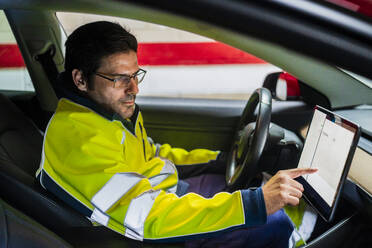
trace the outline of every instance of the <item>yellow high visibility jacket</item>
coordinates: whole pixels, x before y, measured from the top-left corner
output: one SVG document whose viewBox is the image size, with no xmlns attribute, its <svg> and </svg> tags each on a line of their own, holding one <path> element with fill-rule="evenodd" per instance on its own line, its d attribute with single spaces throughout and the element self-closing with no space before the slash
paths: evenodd
<svg viewBox="0 0 372 248">
<path fill-rule="evenodd" d="M 171 148 L 168 144 L 157 147 L 148 141 L 141 114 L 137 106 L 133 118 L 133 130 L 125 126 L 122 120 L 111 119 L 84 105 L 62 98 L 59 102 L 55 113 L 48 124 L 44 139 L 41 164 L 37 174 L 42 186 L 64 200 L 90 219 L 130 238 L 138 240 L 180 240 L 227 230 L 264 224 L 266 220 L 266 211 L 261 189 L 237 191 L 233 193 L 222 192 L 208 199 L 194 193 L 189 193 L 180 197 L 176 193 L 179 179 L 175 164 L 189 165 L 206 163 L 217 158 L 218 152 L 201 149 L 197 149 L 189 152 L 178 148 Z"/>
</svg>

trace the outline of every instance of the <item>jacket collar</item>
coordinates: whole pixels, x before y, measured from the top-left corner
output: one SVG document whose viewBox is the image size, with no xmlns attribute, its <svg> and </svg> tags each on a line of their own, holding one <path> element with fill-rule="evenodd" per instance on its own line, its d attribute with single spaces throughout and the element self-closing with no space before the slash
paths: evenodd
<svg viewBox="0 0 372 248">
<path fill-rule="evenodd" d="M 91 99 L 87 97 L 82 96 L 74 92 L 67 90 L 59 88 L 58 91 L 59 95 L 58 93 L 59 98 L 66 98 L 69 100 L 78 104 L 86 107 L 92 110 L 103 117 L 111 121 L 116 120 L 120 121 L 127 129 L 135 135 L 135 127 L 137 120 L 139 112 L 139 107 L 136 103 L 135 105 L 135 109 L 133 114 L 130 118 L 130 121 L 123 119 L 119 114 L 109 111 Z"/>
</svg>

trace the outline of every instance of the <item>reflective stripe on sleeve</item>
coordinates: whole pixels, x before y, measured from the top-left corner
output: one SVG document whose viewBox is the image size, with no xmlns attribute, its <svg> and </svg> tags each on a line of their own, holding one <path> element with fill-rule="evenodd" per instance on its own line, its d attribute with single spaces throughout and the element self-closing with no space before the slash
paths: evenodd
<svg viewBox="0 0 372 248">
<path fill-rule="evenodd" d="M 153 187 L 159 184 L 166 179 L 169 175 L 170 174 L 165 174 L 161 175 L 158 175 L 153 177 L 149 179 L 151 186 Z"/>
<path fill-rule="evenodd" d="M 176 193 L 177 191 L 177 187 L 178 185 L 177 184 L 172 187 L 166 190 L 166 192 L 171 193 Z"/>
<path fill-rule="evenodd" d="M 161 145 L 157 143 L 158 144 L 155 144 L 156 149 L 155 153 L 155 157 L 159 157 L 160 151 L 160 149 Z"/>
<path fill-rule="evenodd" d="M 295 224 L 292 222 L 294 229 L 289 239 L 289 247 L 295 247 L 303 243 L 306 244 L 306 242 L 310 237 L 315 227 L 316 222 L 317 218 L 317 214 L 313 208 L 308 205 L 307 204 L 305 210 L 302 220 L 301 224 L 298 229 L 297 229 Z"/>
<path fill-rule="evenodd" d="M 162 169 L 159 174 L 150 178 L 149 179 L 151 186 L 153 187 L 159 184 L 163 181 L 168 177 L 176 172 L 176 168 L 172 162 L 168 160 L 164 160 L 164 165 Z"/>
<path fill-rule="evenodd" d="M 135 173 L 118 173 L 111 177 L 110 179 L 92 198 L 91 203 L 97 208 L 101 210 L 99 211 L 105 212 L 109 209 L 132 188 L 140 181 L 145 177 Z"/>
<path fill-rule="evenodd" d="M 160 173 L 161 174 L 174 174 L 176 170 L 176 168 L 174 164 L 169 160 L 166 159 L 164 160 L 165 164 L 162 169 Z"/>
<path fill-rule="evenodd" d="M 91 220 L 96 222 L 102 225 L 107 226 L 109 220 L 109 216 L 107 215 L 103 212 L 96 208 L 95 208 L 90 218 Z"/>
<path fill-rule="evenodd" d="M 160 194 L 160 190 L 156 191 L 148 191 L 133 199 L 130 204 L 125 217 L 124 221 L 124 225 L 126 229 L 125 236 L 133 239 L 143 241 L 144 231 L 144 224 L 147 217 L 151 209 L 156 198 Z"/>
<path fill-rule="evenodd" d="M 125 138 L 126 140 L 126 135 L 125 131 L 121 132 L 123 133 L 123 138 L 122 136 L 121 144 L 124 144 Z"/>
</svg>

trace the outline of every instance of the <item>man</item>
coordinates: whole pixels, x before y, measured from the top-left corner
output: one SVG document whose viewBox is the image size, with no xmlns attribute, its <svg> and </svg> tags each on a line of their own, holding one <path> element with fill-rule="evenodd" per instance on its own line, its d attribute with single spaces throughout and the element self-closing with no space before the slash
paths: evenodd
<svg viewBox="0 0 372 248">
<path fill-rule="evenodd" d="M 218 167 L 219 152 L 202 149 L 187 151 L 167 145 L 157 146 L 149 142 L 139 108 L 135 103 L 138 87 L 146 72 L 137 65 L 137 40 L 118 24 L 107 22 L 95 22 L 80 27 L 71 34 L 66 43 L 65 71 L 58 86 L 58 92 L 62 95 L 57 108 L 47 127 L 43 148 L 41 165 L 37 174 L 41 185 L 71 205 L 94 222 L 104 225 L 130 238 L 138 240 L 183 241 L 192 239 L 203 238 L 204 246 L 212 245 L 206 238 L 219 233 L 224 234 L 212 241 L 231 246 L 249 245 L 253 247 L 286 247 L 293 228 L 292 223 L 281 209 L 285 204 L 297 205 L 304 189 L 294 178 L 306 173 L 313 173 L 314 169 L 302 169 L 282 171 L 269 180 L 264 186 L 255 190 L 245 189 L 231 193 L 220 192 L 224 187 L 224 178 L 217 175 L 204 175 L 187 179 L 185 183 L 178 178 L 199 169 Z M 188 246 L 201 245 L 199 241 L 188 242 Z M 202 183 L 212 178 L 215 185 Z"/>
</svg>

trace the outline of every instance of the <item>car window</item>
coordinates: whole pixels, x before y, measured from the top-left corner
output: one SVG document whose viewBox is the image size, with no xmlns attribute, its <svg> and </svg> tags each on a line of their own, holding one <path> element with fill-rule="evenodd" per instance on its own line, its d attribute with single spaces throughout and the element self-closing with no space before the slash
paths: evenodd
<svg viewBox="0 0 372 248">
<path fill-rule="evenodd" d="M 102 20 L 107 20 L 120 23 L 136 36 L 139 42 L 138 55 L 139 66 L 147 70 L 146 77 L 140 87 L 140 96 L 146 96 L 178 97 L 189 98 L 241 99 L 247 99 L 255 89 L 262 86 L 265 76 L 280 69 L 252 55 L 227 45 L 205 37 L 168 27 L 140 21 L 114 17 L 77 13 L 60 12 L 56 15 L 67 35 L 79 26 L 86 23 Z"/>
<path fill-rule="evenodd" d="M 20 51 L 18 47 L 14 36 L 8 22 L 3 10 L 0 10 L 0 91 L 35 91 L 27 69 Z"/>
</svg>

